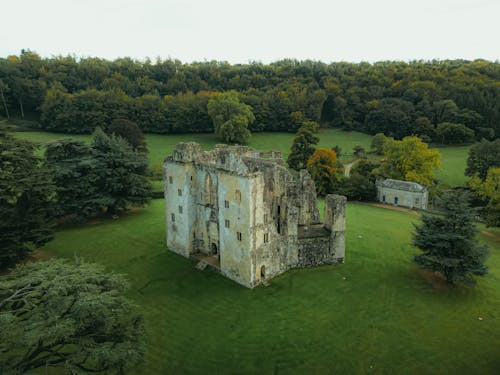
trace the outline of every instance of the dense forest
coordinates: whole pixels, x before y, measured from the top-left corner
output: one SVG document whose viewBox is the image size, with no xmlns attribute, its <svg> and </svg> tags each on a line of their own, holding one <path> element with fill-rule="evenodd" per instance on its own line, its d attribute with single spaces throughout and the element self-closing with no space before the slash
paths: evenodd
<svg viewBox="0 0 500 375">
<path fill-rule="evenodd" d="M 269 64 L 255 63 L 234 65 L 224 62 L 198 62 L 186 64 L 176 60 L 136 61 L 129 58 L 122 58 L 111 61 L 95 58 L 77 58 L 70 56 L 43 58 L 33 52 L 23 50 L 19 56 L 10 56 L 0 59 L 0 117 L 35 117 L 42 129 L 71 133 L 90 133 L 98 126 L 105 128 L 116 118 L 126 118 L 136 122 L 144 132 L 160 133 L 212 132 L 213 124 L 206 108 L 209 99 L 229 90 L 237 91 L 240 101 L 252 107 L 255 120 L 248 128 L 252 131 L 297 131 L 302 122 L 296 119 L 316 121 L 323 127 L 335 127 L 374 134 L 380 132 L 398 139 L 408 135 L 418 135 L 426 140 L 441 143 L 461 143 L 483 138 L 489 139 L 498 138 L 500 133 L 500 63 L 476 60 L 357 63 L 342 62 L 327 64 L 315 61 L 284 60 Z"/>
</svg>

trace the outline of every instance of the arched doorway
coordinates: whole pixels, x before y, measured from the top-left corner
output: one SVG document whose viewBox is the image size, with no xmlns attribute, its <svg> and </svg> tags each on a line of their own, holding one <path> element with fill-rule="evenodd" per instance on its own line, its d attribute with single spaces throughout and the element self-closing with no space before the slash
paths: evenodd
<svg viewBox="0 0 500 375">
<path fill-rule="evenodd" d="M 262 265 L 260 271 L 260 277 L 261 279 L 265 279 L 265 265 Z"/>
<path fill-rule="evenodd" d="M 216 256 L 214 255 L 218 255 L 218 248 L 216 244 L 212 242 L 211 247 L 211 255 Z"/>
</svg>

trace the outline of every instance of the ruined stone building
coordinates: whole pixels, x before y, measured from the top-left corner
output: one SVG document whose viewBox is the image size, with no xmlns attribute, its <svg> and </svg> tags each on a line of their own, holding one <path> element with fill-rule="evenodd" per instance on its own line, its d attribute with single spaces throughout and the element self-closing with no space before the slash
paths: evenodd
<svg viewBox="0 0 500 375">
<path fill-rule="evenodd" d="M 292 268 L 344 262 L 345 234 L 345 213 L 346 197 L 328 194 L 325 201 L 324 223 L 320 223 L 320 216 L 317 206 L 315 186 L 307 171 L 303 170 L 296 177 L 286 168 L 280 152 L 261 153 L 247 147 L 219 145 L 213 150 L 203 152 L 197 143 L 177 143 L 172 156 L 166 158 L 163 167 L 165 186 L 167 248 L 179 254 L 200 259 L 199 266 L 211 266 L 227 277 L 247 287 L 253 287 Z"/>
</svg>

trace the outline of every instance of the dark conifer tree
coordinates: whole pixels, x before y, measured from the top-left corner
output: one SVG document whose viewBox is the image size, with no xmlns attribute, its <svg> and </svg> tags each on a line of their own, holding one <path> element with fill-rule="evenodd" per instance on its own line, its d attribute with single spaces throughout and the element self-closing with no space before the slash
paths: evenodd
<svg viewBox="0 0 500 375">
<path fill-rule="evenodd" d="M 315 151 L 314 145 L 318 144 L 319 138 L 315 134 L 319 130 L 319 126 L 316 122 L 307 121 L 302 124 L 294 138 L 289 156 L 287 160 L 289 168 L 296 170 L 305 169 L 307 166 L 307 162 L 314 153 Z"/>
<path fill-rule="evenodd" d="M 487 273 L 487 268 L 484 263 L 488 252 L 488 248 L 478 243 L 475 237 L 477 232 L 476 226 L 473 222 L 475 215 L 474 210 L 469 207 L 469 193 L 461 191 L 445 191 L 439 199 L 441 215 L 424 213 L 422 217 L 422 224 L 415 226 L 416 230 L 413 236 L 413 245 L 421 250 L 422 254 L 415 256 L 414 261 L 424 269 L 440 272 L 449 283 L 456 284 L 462 282 L 470 285 L 475 283 L 473 275 L 482 276 Z"/>
<path fill-rule="evenodd" d="M 53 204 L 55 200 L 55 188 L 50 171 L 35 154 L 36 147 L 33 143 L 16 139 L 0 129 L 0 268 L 10 265 L 27 255 L 35 248 L 44 244 L 52 238 L 53 232 Z"/>
</svg>

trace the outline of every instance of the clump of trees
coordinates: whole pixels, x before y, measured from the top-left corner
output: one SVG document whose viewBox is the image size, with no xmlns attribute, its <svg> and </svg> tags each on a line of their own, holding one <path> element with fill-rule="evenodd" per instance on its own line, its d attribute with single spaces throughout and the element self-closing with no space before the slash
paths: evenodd
<svg viewBox="0 0 500 375">
<path fill-rule="evenodd" d="M 287 160 L 289 168 L 296 170 L 304 169 L 307 167 L 307 163 L 315 151 L 315 145 L 319 143 L 319 138 L 315 135 L 319 130 L 319 126 L 316 122 L 310 121 L 302 121 L 301 125 L 293 140 L 290 153 Z"/>
<path fill-rule="evenodd" d="M 309 159 L 307 162 L 307 170 L 310 174 L 316 185 L 316 190 L 319 195 L 325 195 L 334 191 L 336 185 L 337 186 L 343 175 L 343 168 L 334 151 L 326 148 L 318 148 Z"/>
<path fill-rule="evenodd" d="M 440 154 L 438 150 L 429 148 L 429 146 L 416 136 L 404 137 L 401 141 L 390 139 L 385 140 L 383 148 L 384 156 L 381 165 L 376 172 L 383 177 L 415 182 L 428 186 L 434 185 L 434 169 L 438 168 L 440 164 Z"/>
<path fill-rule="evenodd" d="M 36 155 L 37 148 L 33 143 L 15 138 L 0 129 L 0 269 L 7 267 L 28 255 L 36 248 L 45 244 L 52 238 L 56 219 L 69 219 L 84 220 L 107 212 L 111 213 L 148 203 L 151 196 L 151 184 L 148 179 L 149 170 L 146 153 L 134 150 L 125 139 L 114 135 L 107 135 L 99 129 L 95 132 L 93 143 L 89 144 L 69 139 L 65 139 L 49 143 L 46 148 L 45 158 L 41 158 Z"/>
<path fill-rule="evenodd" d="M 147 148 L 145 140 L 143 133 L 136 123 L 127 119 L 114 119 L 106 130 L 107 134 L 113 134 L 120 137 L 125 139 L 132 147 L 134 151 L 135 150 L 142 152 L 147 152 Z"/>
<path fill-rule="evenodd" d="M 0 269 L 13 264 L 33 251 L 35 247 L 44 245 L 52 238 L 54 229 L 53 219 L 54 215 L 53 205 L 56 200 L 56 187 L 50 170 L 41 159 L 35 154 L 36 146 L 32 143 L 20 140 L 11 136 L 4 131 L 0 130 Z"/>
<path fill-rule="evenodd" d="M 148 165 L 147 156 L 142 152 L 136 151 L 123 137 L 113 135 L 107 135 L 101 130 L 97 128 L 92 144 L 87 144 L 83 142 L 67 139 L 52 142 L 47 145 L 45 154 L 47 166 L 51 168 L 54 178 L 57 194 L 57 201 L 55 205 L 58 216 L 62 216 L 82 220 L 94 217 L 105 212 L 112 213 L 135 206 L 142 206 L 149 202 L 151 190 L 151 185 L 147 177 L 148 173 Z"/>
<path fill-rule="evenodd" d="M 470 148 L 467 162 L 466 175 L 471 177 L 468 183 L 469 187 L 473 190 L 476 196 L 484 201 L 483 216 L 488 226 L 500 226 L 500 140 L 488 141 L 483 139 L 482 141 L 475 144 Z"/>
<path fill-rule="evenodd" d="M 251 134 L 247 127 L 255 121 L 251 106 L 241 103 L 236 92 L 227 92 L 214 97 L 208 102 L 208 113 L 214 123 L 215 134 L 221 138 L 225 143 L 248 143 Z"/>
<path fill-rule="evenodd" d="M 236 65 L 214 61 L 185 64 L 177 60 L 135 61 L 127 57 L 110 61 L 93 58 L 77 59 L 68 55 L 43 59 L 34 52 L 25 50 L 19 55 L 0 58 L 0 116 L 23 116 L 28 114 L 38 116 L 42 128 L 71 133 L 92 133 L 97 126 L 106 129 L 114 118 L 126 118 L 136 122 L 143 131 L 160 133 L 209 132 L 214 130 L 207 106 L 210 99 L 223 92 L 237 91 L 241 103 L 251 106 L 256 120 L 247 127 L 251 131 L 287 131 L 296 132 L 300 124 L 293 120 L 293 113 L 302 113 L 306 119 L 330 126 L 376 134 L 381 132 L 397 139 L 416 134 L 427 142 L 468 142 L 470 137 L 492 139 L 500 135 L 500 88 L 497 83 L 500 79 L 500 63 L 481 60 L 469 61 L 464 60 L 363 63 L 356 64 L 343 62 L 327 64 L 312 61 L 282 60 L 266 65 L 259 63 Z"/>
<path fill-rule="evenodd" d="M 52 368 L 71 373 L 94 372 L 104 372 L 123 373 L 141 363 L 144 353 L 141 338 L 143 334 L 143 319 L 134 309 L 129 301 L 122 295 L 128 285 L 123 277 L 94 264 L 88 264 L 78 260 L 72 263 L 61 260 L 52 260 L 19 266 L 10 273 L 0 279 L 0 327 L 0 374 L 24 373 Z"/>
<path fill-rule="evenodd" d="M 487 272 L 485 262 L 488 251 L 487 247 L 479 244 L 475 237 L 477 232 L 474 222 L 475 216 L 474 210 L 469 205 L 469 197 L 467 192 L 457 191 L 445 191 L 439 200 L 439 209 L 441 214 L 424 213 L 422 217 L 422 223 L 415 226 L 415 232 L 413 236 L 413 245 L 420 250 L 421 254 L 415 256 L 414 261 L 424 269 L 441 273 L 448 282 L 452 284 L 462 283 L 475 284 L 474 276 L 484 276 Z"/>
</svg>

